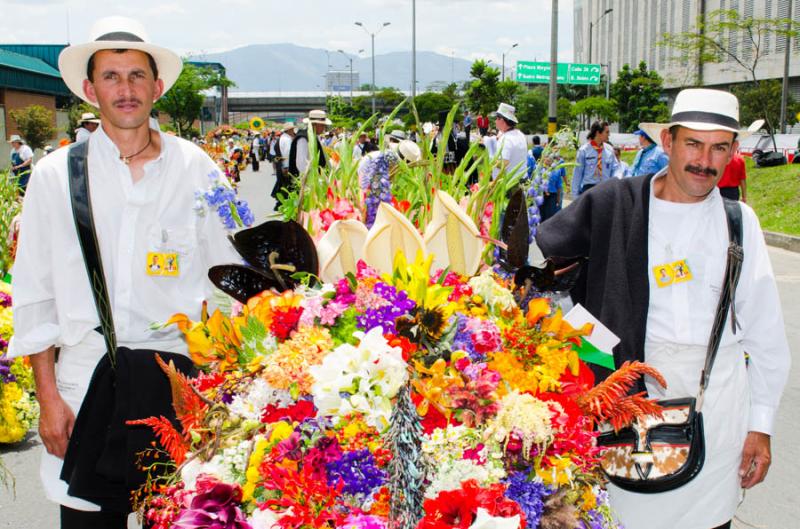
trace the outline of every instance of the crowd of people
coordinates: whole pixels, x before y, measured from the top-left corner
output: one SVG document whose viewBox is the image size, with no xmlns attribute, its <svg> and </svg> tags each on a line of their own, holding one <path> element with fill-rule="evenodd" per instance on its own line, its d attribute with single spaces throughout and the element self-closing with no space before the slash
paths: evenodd
<svg viewBox="0 0 800 529">
<path fill-rule="evenodd" d="M 195 214 L 195 193 L 218 167 L 198 146 L 152 127 L 151 107 L 174 83 L 183 66 L 178 54 L 151 43 L 143 26 L 129 18 L 111 17 L 95 24 L 90 42 L 66 47 L 59 62 L 63 79 L 75 95 L 100 109 L 102 121 L 91 115 L 82 116 L 79 144 L 44 157 L 32 172 L 32 152 L 21 137 L 12 135 L 12 169 L 26 195 L 14 275 L 14 336 L 9 355 L 31 355 L 41 410 L 39 430 L 44 447 L 41 474 L 46 496 L 61 505 L 62 528 L 123 528 L 128 511 L 103 509 L 87 495 L 78 495 L 71 475 L 62 473 L 63 463 L 96 365 L 106 354 L 99 315 L 84 263 L 71 204 L 89 198 L 69 193 L 77 175 L 71 159 L 81 156 L 92 185 L 93 228 L 99 237 L 99 260 L 104 263 L 117 344 L 136 350 L 186 351 L 179 334 L 149 325 L 177 313 L 195 314 L 202 301 L 212 297 L 206 270 L 217 264 L 238 260 L 220 223 Z M 353 159 L 368 158 L 373 151 L 390 148 L 411 162 L 418 160 L 421 135 L 430 135 L 434 152 L 442 151 L 445 168 L 454 171 L 475 141 L 496 161 L 495 171 L 518 171 L 523 179 L 542 171 L 548 175 L 540 209 L 543 221 L 529 250 L 530 266 L 544 270 L 577 262 L 585 267 L 571 295 L 622 340 L 613 352 L 616 365 L 635 359 L 657 366 L 669 383 L 667 390 L 647 382 L 649 395 L 664 399 L 695 396 L 721 291 L 728 280 L 724 275 L 729 249 L 728 207 L 722 197 L 746 199 L 743 164 L 736 151 L 743 136 L 736 97 L 726 92 L 690 88 L 679 93 L 670 123 L 642 123 L 637 133 L 641 148 L 627 168 L 609 141 L 609 123 L 593 122 L 569 176 L 563 154 L 536 135 L 529 146 L 512 106 L 502 102 L 494 114 L 494 130 L 485 116 L 463 115 L 446 138 L 446 110 L 437 124 L 415 131 L 392 130 L 383 144 L 371 131 L 361 133 L 351 150 L 323 110 L 310 111 L 301 128 L 292 122 L 262 133 L 220 136 L 204 144 L 224 163 L 238 167 L 229 176 L 235 183 L 241 163 L 271 162 L 276 176 L 272 196 L 294 189 L 316 153 L 316 167 L 325 167 L 342 144 Z M 705 425 L 705 466 L 689 483 L 669 492 L 640 494 L 609 485 L 613 506 L 626 528 L 729 528 L 742 491 L 764 480 L 770 463 L 770 437 L 774 432 L 775 414 L 789 370 L 790 356 L 776 285 L 757 217 L 745 203 L 735 203 L 743 232 L 741 277 L 735 290 L 730 324 L 724 328 L 702 408 Z M 175 274 L 151 274 L 154 258 L 174 258 Z M 566 188 L 571 187 L 573 205 L 562 208 Z"/>
</svg>

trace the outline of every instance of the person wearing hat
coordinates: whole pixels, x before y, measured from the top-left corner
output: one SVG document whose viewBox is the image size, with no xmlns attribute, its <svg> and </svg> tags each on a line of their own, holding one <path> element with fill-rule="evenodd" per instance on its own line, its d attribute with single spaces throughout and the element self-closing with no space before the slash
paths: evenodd
<svg viewBox="0 0 800 529">
<path fill-rule="evenodd" d="M 289 175 L 289 155 L 295 137 L 297 133 L 295 124 L 291 122 L 287 122 L 283 124 L 281 133 L 274 145 L 275 155 L 275 171 L 276 181 L 271 194 L 272 198 L 277 198 L 278 192 L 291 183 L 291 178 Z M 276 201 L 276 208 L 279 206 Z"/>
<path fill-rule="evenodd" d="M 288 162 L 288 173 L 293 177 L 297 178 L 305 172 L 309 164 L 309 146 L 308 129 L 304 129 L 297 133 L 292 140 Z M 307 118 L 303 118 L 303 122 L 313 129 L 317 145 L 318 167 L 323 168 L 326 166 L 326 158 L 320 137 L 324 132 L 326 128 L 332 124 L 324 110 L 311 110 Z"/>
<path fill-rule="evenodd" d="M 25 194 L 26 189 L 32 172 L 33 151 L 19 135 L 15 134 L 9 138 L 8 142 L 11 146 L 10 158 L 11 164 L 11 170 L 17 181 L 21 194 Z"/>
<path fill-rule="evenodd" d="M 515 107 L 501 102 L 495 116 L 495 123 L 496 127 L 499 132 L 497 141 L 501 159 L 506 171 L 513 171 L 518 172 L 527 170 L 527 141 L 524 134 L 517 127 L 518 122 L 515 112 Z"/>
<path fill-rule="evenodd" d="M 693 479 L 670 491 L 647 494 L 629 492 L 609 484 L 610 505 L 626 529 L 705 529 L 729 527 L 744 490 L 764 480 L 770 463 L 770 436 L 774 433 L 776 413 L 791 362 L 778 293 L 762 231 L 755 213 L 746 204 L 731 202 L 726 207 L 716 185 L 741 140 L 754 129 L 740 130 L 738 99 L 729 92 L 705 89 L 684 89 L 677 95 L 669 124 L 642 123 L 639 127 L 662 146 L 669 159 L 668 165 L 656 174 L 603 182 L 584 193 L 568 207 L 540 225 L 528 259 L 539 268 L 551 257 L 586 258 L 582 277 L 570 291 L 574 298 L 622 340 L 613 350 L 616 367 L 627 361 L 643 361 L 660 371 L 668 383 L 665 389 L 649 378 L 640 387 L 656 400 L 697 396 L 713 323 L 724 282 L 729 243 L 728 210 L 741 212 L 743 264 L 708 384 L 704 394 L 702 412 L 706 451 L 703 467 Z M 657 270 L 680 270 L 681 281 L 661 282 Z M 595 371 L 602 379 L 610 372 L 599 367 Z"/>
<path fill-rule="evenodd" d="M 667 166 L 669 159 L 660 146 L 641 129 L 637 129 L 634 133 L 638 137 L 641 148 L 637 153 L 631 169 L 631 176 L 640 176 L 648 174 L 654 174 Z"/>
<path fill-rule="evenodd" d="M 82 114 L 80 121 L 78 122 L 80 126 L 75 129 L 75 143 L 85 141 L 89 138 L 90 134 L 96 130 L 100 123 L 100 119 L 97 118 L 94 113 L 88 112 Z"/>
<path fill-rule="evenodd" d="M 618 162 L 611 145 L 607 144 L 610 134 L 609 126 L 607 122 L 596 121 L 591 124 L 586 143 L 579 148 L 576 154 L 576 164 L 573 172 L 572 187 L 573 196 L 576 197 L 603 181 L 613 178 L 618 168 Z"/>
<path fill-rule="evenodd" d="M 23 209 L 19 247 L 13 273 L 15 335 L 9 347 L 9 356 L 30 355 L 41 411 L 39 431 L 45 449 L 40 472 L 46 497 L 61 505 L 62 528 L 125 528 L 128 512 L 102 511 L 97 503 L 70 494 L 60 475 L 70 436 L 96 365 L 107 354 L 103 336 L 96 330 L 100 323 L 76 231 L 68 182 L 68 155 L 77 147 L 89 146 L 86 164 L 91 193 L 91 212 L 112 305 L 117 344 L 134 349 L 150 349 L 189 355 L 179 330 L 152 330 L 152 321 L 164 321 L 174 313 L 185 313 L 194 319 L 200 318 L 201 304 L 213 294 L 207 275 L 208 267 L 238 258 L 216 216 L 195 212 L 195 192 L 208 186 L 208 175 L 219 171 L 209 157 L 195 144 L 150 128 L 149 117 L 154 103 L 173 85 L 183 66 L 176 53 L 151 43 L 143 26 L 130 18 L 110 17 L 95 22 L 88 43 L 69 46 L 59 55 L 59 69 L 65 83 L 76 96 L 101 109 L 103 121 L 86 142 L 53 152 L 36 166 Z M 148 266 L 154 254 L 177 257 L 178 271 L 170 276 L 149 273 Z M 76 472 L 95 475 L 95 466 L 77 465 Z M 125 505 L 130 498 L 126 492 L 113 499 Z M 133 462 L 125 460 L 118 463 L 125 468 Z M 55 348 L 60 348 L 56 369 Z"/>
</svg>

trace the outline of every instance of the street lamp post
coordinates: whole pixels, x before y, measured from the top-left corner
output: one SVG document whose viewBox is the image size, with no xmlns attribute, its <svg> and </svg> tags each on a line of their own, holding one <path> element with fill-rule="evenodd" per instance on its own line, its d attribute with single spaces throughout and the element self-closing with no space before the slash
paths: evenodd
<svg viewBox="0 0 800 529">
<path fill-rule="evenodd" d="M 502 66 L 501 81 L 505 81 L 505 56 L 518 46 L 518 43 L 514 43 L 507 51 L 502 54 Z"/>
<path fill-rule="evenodd" d="M 352 56 L 347 55 L 342 49 L 338 49 L 337 51 L 345 56 L 349 61 L 350 83 L 349 82 L 350 90 L 350 99 L 351 105 L 353 100 L 353 80 L 354 82 L 353 73 L 353 60 Z M 365 50 L 361 49 L 358 52 L 359 54 Z"/>
<path fill-rule="evenodd" d="M 612 12 L 613 12 L 613 8 L 608 8 L 600 15 L 594 23 L 590 21 L 589 26 L 589 31 L 588 54 L 588 63 L 592 64 L 592 49 L 593 31 L 593 27 L 599 24 L 602 19 L 607 15 Z M 587 88 L 587 96 L 590 92 L 590 84 Z"/>
<path fill-rule="evenodd" d="M 375 32 L 372 33 L 367 30 L 363 23 L 357 21 L 355 24 L 363 29 L 371 38 L 371 53 L 372 57 L 371 61 L 372 71 L 372 113 L 374 114 L 376 109 L 375 94 L 375 51 L 374 47 L 375 37 L 380 31 L 390 24 L 390 22 L 385 22 L 377 28 Z"/>
<path fill-rule="evenodd" d="M 412 102 L 416 96 L 416 24 L 416 0 L 412 0 L 412 71 L 411 90 Z"/>
</svg>

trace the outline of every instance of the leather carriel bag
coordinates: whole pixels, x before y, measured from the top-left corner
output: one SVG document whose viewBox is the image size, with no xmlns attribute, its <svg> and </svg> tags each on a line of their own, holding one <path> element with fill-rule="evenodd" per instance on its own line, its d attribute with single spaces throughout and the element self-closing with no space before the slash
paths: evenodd
<svg viewBox="0 0 800 529">
<path fill-rule="evenodd" d="M 188 357 L 175 353 L 117 347 L 112 313 L 92 216 L 87 171 L 88 141 L 71 146 L 68 160 L 70 193 L 74 219 L 96 307 L 99 317 L 107 351 L 95 368 L 71 434 L 60 477 L 69 484 L 68 494 L 100 505 L 102 511 L 127 513 L 131 511 L 131 494 L 146 481 L 147 475 L 141 467 L 154 461 L 151 455 L 142 455 L 156 438 L 147 426 L 128 426 L 125 421 L 163 415 L 170 419 L 176 428 L 181 430 L 172 405 L 172 393 L 169 380 L 156 361 L 156 354 L 168 364 L 172 362 L 179 371 L 190 375 L 194 373 L 193 363 Z"/>
<path fill-rule="evenodd" d="M 705 461 L 706 450 L 704 438 L 702 408 L 703 398 L 718 349 L 729 310 L 733 313 L 731 320 L 734 334 L 737 329 L 735 307 L 733 302 L 743 260 L 741 208 L 737 202 L 723 199 L 728 222 L 729 242 L 725 279 L 709 341 L 697 397 L 690 397 L 657 401 L 662 408 L 662 417 L 651 415 L 635 420 L 633 424 L 616 432 L 607 422 L 599 426 L 600 434 L 596 442 L 601 449 L 600 464 L 609 480 L 619 488 L 638 493 L 657 493 L 676 489 L 687 483 L 699 474 Z"/>
</svg>

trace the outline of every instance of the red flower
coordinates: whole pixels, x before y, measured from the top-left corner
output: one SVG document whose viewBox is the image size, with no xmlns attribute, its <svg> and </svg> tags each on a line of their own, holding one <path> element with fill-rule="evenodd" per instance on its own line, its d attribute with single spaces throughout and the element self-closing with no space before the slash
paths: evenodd
<svg viewBox="0 0 800 529">
<path fill-rule="evenodd" d="M 195 386 L 200 392 L 204 392 L 210 389 L 220 386 L 225 380 L 225 376 L 220 373 L 216 372 L 210 374 L 202 373 L 193 380 Z"/>
<path fill-rule="evenodd" d="M 290 406 L 286 407 L 279 407 L 273 404 L 266 406 L 262 412 L 261 423 L 271 423 L 286 419 L 295 422 L 301 422 L 307 418 L 316 416 L 316 409 L 312 401 L 302 400 Z"/>
<path fill-rule="evenodd" d="M 391 347 L 400 347 L 404 361 L 408 362 L 409 360 L 417 350 L 417 345 L 413 343 L 405 337 L 396 335 L 389 333 L 383 335 Z"/>
<path fill-rule="evenodd" d="M 524 528 L 524 514 L 518 503 L 505 497 L 505 485 L 498 483 L 482 488 L 476 480 L 468 480 L 462 483 L 461 490 L 441 491 L 435 499 L 426 499 L 424 503 L 425 515 L 416 529 L 468 529 L 474 521 L 478 508 L 485 508 L 491 516 L 502 517 L 511 517 L 519 514 L 521 522 L 520 526 Z"/>
<path fill-rule="evenodd" d="M 393 207 L 402 213 L 404 213 L 410 209 L 411 203 L 407 200 L 403 200 L 399 201 L 393 196 L 391 202 Z"/>
<path fill-rule="evenodd" d="M 430 405 L 425 416 L 421 417 L 421 424 L 425 433 L 429 434 L 438 428 L 445 428 L 449 424 L 455 424 L 455 422 L 452 418 L 449 422 L 447 417 L 438 410 L 436 406 Z M 412 392 L 412 400 L 417 407 L 423 401 L 424 397 L 415 392 Z"/>
<path fill-rule="evenodd" d="M 276 310 L 273 314 L 273 320 L 270 326 L 270 331 L 280 340 L 286 340 L 296 328 L 303 311 L 303 307 L 289 307 Z"/>
<path fill-rule="evenodd" d="M 561 383 L 561 393 L 565 395 L 574 396 L 588 392 L 595 384 L 595 379 L 594 374 L 587 364 L 583 361 L 579 361 L 579 372 L 577 376 L 573 376 L 569 370 L 565 370 L 559 379 Z"/>
</svg>

